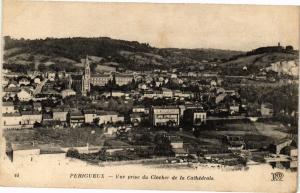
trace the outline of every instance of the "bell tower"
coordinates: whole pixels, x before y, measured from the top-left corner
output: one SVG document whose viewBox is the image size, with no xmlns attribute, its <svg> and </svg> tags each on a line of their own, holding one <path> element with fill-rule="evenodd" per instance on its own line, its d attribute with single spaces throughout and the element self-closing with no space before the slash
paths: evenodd
<svg viewBox="0 0 300 193">
<path fill-rule="evenodd" d="M 90 93 L 90 66 L 88 56 L 87 54 L 85 61 L 84 59 L 84 75 L 82 77 L 82 93 L 85 97 L 89 91 Z"/>
</svg>

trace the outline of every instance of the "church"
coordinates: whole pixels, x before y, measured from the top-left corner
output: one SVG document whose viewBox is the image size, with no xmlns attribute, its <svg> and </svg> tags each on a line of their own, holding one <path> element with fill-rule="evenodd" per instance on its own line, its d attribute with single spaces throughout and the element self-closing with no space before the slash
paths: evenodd
<svg viewBox="0 0 300 193">
<path fill-rule="evenodd" d="M 91 74 L 89 57 L 87 55 L 86 57 L 83 61 L 84 65 L 84 74 L 82 75 L 81 82 L 81 91 L 84 96 L 85 96 L 89 93 L 91 89 L 91 85 L 96 86 L 104 86 L 110 81 L 115 80 L 115 84 L 119 86 L 130 84 L 134 78 L 133 75 L 127 74 L 113 74 L 115 75 L 109 74 Z"/>
</svg>

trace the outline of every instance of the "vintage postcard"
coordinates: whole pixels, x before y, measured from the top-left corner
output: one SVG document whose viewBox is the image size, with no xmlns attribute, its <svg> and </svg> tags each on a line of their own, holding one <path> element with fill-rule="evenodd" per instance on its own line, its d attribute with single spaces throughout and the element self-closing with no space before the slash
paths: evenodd
<svg viewBox="0 0 300 193">
<path fill-rule="evenodd" d="M 262 192 L 282 192 L 291 193 L 297 191 L 298 149 L 299 23 L 299 6 L 191 4 L 119 3 L 7 0 L 3 0 L 1 90 L 1 115 L 0 186 L 83 188 L 175 190 Z"/>
</svg>

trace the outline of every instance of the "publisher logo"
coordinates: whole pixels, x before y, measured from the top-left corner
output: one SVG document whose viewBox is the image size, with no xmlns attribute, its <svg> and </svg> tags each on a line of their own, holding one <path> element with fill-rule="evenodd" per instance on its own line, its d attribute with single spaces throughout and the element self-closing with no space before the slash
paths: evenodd
<svg viewBox="0 0 300 193">
<path fill-rule="evenodd" d="M 276 173 L 271 173 L 272 177 L 271 181 L 283 181 L 284 174 L 281 172 L 274 172 Z"/>
</svg>

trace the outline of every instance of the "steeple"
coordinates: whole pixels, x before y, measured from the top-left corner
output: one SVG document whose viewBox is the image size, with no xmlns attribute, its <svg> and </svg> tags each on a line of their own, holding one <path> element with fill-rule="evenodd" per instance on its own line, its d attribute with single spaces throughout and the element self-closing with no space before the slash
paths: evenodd
<svg viewBox="0 0 300 193">
<path fill-rule="evenodd" d="M 84 65 L 85 69 L 84 70 L 84 74 L 82 78 L 82 94 L 86 96 L 88 91 L 89 93 L 90 91 L 90 66 L 88 58 L 88 56 L 87 54 L 85 61 L 84 60 Z"/>
<path fill-rule="evenodd" d="M 85 68 L 89 67 L 89 62 L 88 55 L 86 55 L 85 64 Z"/>
</svg>

